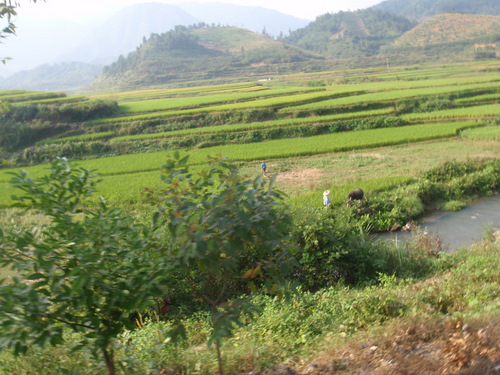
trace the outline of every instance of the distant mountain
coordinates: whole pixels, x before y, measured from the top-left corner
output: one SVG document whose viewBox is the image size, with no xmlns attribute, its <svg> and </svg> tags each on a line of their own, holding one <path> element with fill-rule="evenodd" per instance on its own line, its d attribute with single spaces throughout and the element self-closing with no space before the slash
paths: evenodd
<svg viewBox="0 0 500 375">
<path fill-rule="evenodd" d="M 158 35 L 153 35 L 126 58 L 122 57 L 112 64 L 106 67 L 90 89 L 97 90 L 122 90 L 148 86 L 197 80 L 205 80 L 246 76 L 263 76 L 276 73 L 277 69 L 284 69 L 287 64 L 323 60 L 321 56 L 274 40 L 266 36 L 244 29 L 234 27 L 212 26 L 202 24 L 188 28 L 179 26 L 174 30 Z"/>
<path fill-rule="evenodd" d="M 72 89 L 77 89 L 89 85 L 94 81 L 101 70 L 103 66 L 89 64 L 78 62 L 68 62 L 70 63 L 48 64 L 42 65 L 32 70 L 18 72 L 7 78 L 0 78 L 0 87 L 4 90 L 17 89 L 21 89 L 39 91 L 69 91 Z"/>
<path fill-rule="evenodd" d="M 263 8 L 223 4 L 219 3 L 201 4 L 191 3 L 181 6 L 150 2 L 132 5 L 124 8 L 107 19 L 83 25 L 57 18 L 40 20 L 23 18 L 21 11 L 16 22 L 18 36 L 7 39 L 2 45 L 2 56 L 8 56 L 14 59 L 8 66 L 0 67 L 0 76 L 6 76 L 17 71 L 31 69 L 46 63 L 52 64 L 67 61 L 78 61 L 99 64 L 110 64 L 121 55 L 125 56 L 139 45 L 144 37 L 148 38 L 152 33 L 164 33 L 179 25 L 188 26 L 202 22 L 208 24 L 242 27 L 259 33 L 266 29 L 269 35 L 288 34 L 289 31 L 306 25 L 308 21 Z"/>
<path fill-rule="evenodd" d="M 386 11 L 412 19 L 421 20 L 440 13 L 459 12 L 473 14 L 477 14 L 500 15 L 500 5 L 499 0 L 386 0 L 378 4 L 373 6 L 372 9 L 377 9 Z"/>
<path fill-rule="evenodd" d="M 113 62 L 121 55 L 125 55 L 134 50 L 142 41 L 144 37 L 148 37 L 153 33 L 162 33 L 172 29 L 177 25 L 188 25 L 196 23 L 200 20 L 174 5 L 155 3 L 143 3 L 129 6 L 123 9 L 99 25 L 88 32 L 88 37 L 69 53 L 58 57 L 62 60 L 79 61 L 98 64 L 108 64 Z"/>
<path fill-rule="evenodd" d="M 307 50 L 322 54 L 328 58 L 348 58 L 378 55 L 380 47 L 390 43 L 413 27 L 417 24 L 404 17 L 398 16 L 388 12 L 371 9 L 352 12 L 340 12 L 333 14 L 329 13 L 321 16 L 304 28 L 292 32 L 284 41 Z"/>
<path fill-rule="evenodd" d="M 259 7 L 242 6 L 233 4 L 211 3 L 202 4 L 198 3 L 181 3 L 176 5 L 181 8 L 191 15 L 208 24 L 226 26 L 234 26 L 256 32 L 261 33 L 265 30 L 266 34 L 275 37 L 288 35 L 292 31 L 304 27 L 311 21 L 304 19 L 300 19 L 293 16 L 286 15 L 280 12 Z"/>
<path fill-rule="evenodd" d="M 289 72 L 314 71 L 335 66 L 362 67 L 380 63 L 390 56 L 392 62 L 417 63 L 428 61 L 456 61 L 480 57 L 474 50 L 474 43 L 488 43 L 492 45 L 500 41 L 499 26 L 496 19 L 479 13 L 499 14 L 498 0 L 387 0 L 382 3 L 367 9 L 350 12 L 327 13 L 310 22 L 259 7 L 249 7 L 216 3 L 172 5 L 153 3 L 139 4 L 127 7 L 102 23 L 84 26 L 52 20 L 39 24 L 20 24 L 17 55 L 12 55 L 15 59 L 7 64 L 19 64 L 25 71 L 7 79 L 0 80 L 0 89 L 15 87 L 29 89 L 55 87 L 60 90 L 86 87 L 97 66 L 106 66 L 93 84 L 92 89 L 125 89 L 169 83 L 181 84 L 191 80 L 233 79 L 239 75 L 248 77 Z M 35 71 L 28 71 L 19 56 L 27 58 L 32 62 L 56 64 L 42 67 Z M 433 13 L 450 9 L 455 12 L 430 18 Z M 63 64 L 62 61 L 78 61 L 93 65 Z M 498 56 L 495 46 L 483 56 Z M 0 76 L 5 67 L 0 65 Z"/>
<path fill-rule="evenodd" d="M 41 86 L 46 85 L 46 78 L 38 75 L 48 67 L 36 72 L 29 71 L 42 64 L 56 64 L 51 68 L 52 72 L 62 67 L 61 62 L 76 61 L 96 65 L 111 64 L 121 56 L 125 57 L 153 34 L 165 33 L 179 25 L 186 26 L 202 23 L 207 24 L 242 27 L 259 33 L 265 30 L 270 35 L 284 35 L 295 29 L 306 25 L 309 21 L 300 19 L 264 8 L 231 5 L 219 3 L 204 4 L 190 3 L 179 6 L 151 2 L 138 4 L 124 8 L 103 22 L 82 25 L 60 19 L 34 20 L 22 18 L 22 11 L 18 23 L 18 36 L 8 40 L 6 44 L 2 44 L 2 56 L 14 57 L 6 66 L 0 66 L 0 76 L 10 77 L 0 81 L 0 90 L 6 88 L 2 82 L 8 82 L 10 86 L 30 82 L 30 87 L 37 87 L 39 78 Z M 67 66 L 61 69 L 61 74 L 68 74 Z M 82 87 L 88 83 L 83 80 L 77 87 Z M 65 81 L 62 77 L 57 80 L 58 84 Z M 80 74 L 75 71 L 72 76 Z"/>
<path fill-rule="evenodd" d="M 16 35 L 13 35 L 1 41 L 0 48 L 0 56 L 13 58 L 4 65 L 0 64 L 0 76 L 7 77 L 17 72 L 33 69 L 40 65 L 47 64 L 53 64 L 65 61 L 60 56 L 67 53 L 83 42 L 85 35 L 89 32 L 89 28 L 77 23 L 59 18 L 46 18 L 42 19 L 26 18 L 20 14 L 16 20 Z"/>
</svg>

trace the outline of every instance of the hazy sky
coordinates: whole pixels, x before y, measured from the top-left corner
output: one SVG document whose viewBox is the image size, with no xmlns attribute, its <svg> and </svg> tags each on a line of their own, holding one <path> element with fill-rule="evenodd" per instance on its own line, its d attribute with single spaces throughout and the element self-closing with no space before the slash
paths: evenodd
<svg viewBox="0 0 500 375">
<path fill-rule="evenodd" d="M 20 0 L 21 7 L 18 10 L 18 16 L 41 17 L 60 17 L 67 18 L 72 20 L 85 18 L 100 15 L 104 16 L 113 11 L 134 3 L 154 2 L 170 4 L 189 3 L 230 3 L 239 5 L 256 6 L 277 10 L 283 13 L 304 19 L 314 20 L 318 16 L 327 13 L 335 13 L 341 10 L 345 11 L 352 10 L 363 9 L 382 2 L 382 0 L 218 0 L 116 0 L 46 0 L 45 2 L 38 0 L 36 4 L 33 4 L 27 0 Z"/>
</svg>

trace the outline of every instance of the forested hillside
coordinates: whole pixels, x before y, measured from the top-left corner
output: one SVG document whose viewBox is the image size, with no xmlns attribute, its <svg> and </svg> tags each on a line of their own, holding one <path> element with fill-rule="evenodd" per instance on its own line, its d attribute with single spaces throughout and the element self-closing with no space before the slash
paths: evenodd
<svg viewBox="0 0 500 375">
<path fill-rule="evenodd" d="M 286 42 L 324 55 L 329 58 L 349 58 L 361 56 L 370 56 L 378 53 L 381 46 L 391 42 L 416 25 L 406 18 L 382 11 L 368 9 L 354 12 L 340 12 L 333 14 L 328 13 L 319 17 L 305 28 L 294 31 L 285 40 Z"/>
</svg>

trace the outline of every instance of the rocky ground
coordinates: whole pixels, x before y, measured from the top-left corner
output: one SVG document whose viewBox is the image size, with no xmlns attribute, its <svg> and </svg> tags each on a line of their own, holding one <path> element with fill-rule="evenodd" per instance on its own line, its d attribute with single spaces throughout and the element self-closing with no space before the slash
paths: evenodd
<svg viewBox="0 0 500 375">
<path fill-rule="evenodd" d="M 500 318 L 487 321 L 465 322 L 460 319 L 444 322 L 426 321 L 415 323 L 408 322 L 397 327 L 386 327 L 374 335 L 363 337 L 361 341 L 355 343 L 351 340 L 343 345 L 335 345 L 335 349 L 328 351 L 306 363 L 294 365 L 278 365 L 253 375 L 349 374 L 364 375 L 449 375 L 453 374 L 468 375 L 500 375 Z"/>
</svg>

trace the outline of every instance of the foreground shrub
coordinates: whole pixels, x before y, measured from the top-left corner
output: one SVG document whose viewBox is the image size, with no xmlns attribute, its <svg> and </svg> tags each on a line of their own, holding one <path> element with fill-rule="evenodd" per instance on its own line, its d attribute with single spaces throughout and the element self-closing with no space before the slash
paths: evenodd
<svg viewBox="0 0 500 375">
<path fill-rule="evenodd" d="M 420 251 L 415 249 L 421 247 L 422 243 L 417 240 L 404 246 L 390 246 L 384 243 L 373 242 L 363 228 L 364 220 L 370 216 L 366 214 L 358 215 L 363 204 L 349 208 L 321 209 L 300 209 L 295 212 L 293 230 L 290 237 L 297 245 L 294 255 L 300 264 L 294 275 L 294 280 L 298 280 L 307 290 L 313 290 L 330 285 L 346 284 L 351 285 L 377 284 L 380 273 L 398 276 L 404 278 L 418 278 L 428 275 L 433 269 L 433 257 L 444 249 L 438 246 L 432 251 L 428 250 Z M 389 212 L 397 211 L 393 209 Z"/>
<path fill-rule="evenodd" d="M 34 180 L 28 177 L 27 172 L 21 171 L 13 180 L 13 184 L 25 194 L 18 199 L 18 205 L 27 209 L 37 209 L 50 218 L 52 222 L 42 228 L 18 232 L 0 233 L 5 240 L 0 250 L 0 265 L 12 267 L 19 274 L 8 283 L 0 285 L 2 300 L 0 306 L 1 345 L 13 349 L 16 354 L 26 353 L 30 346 L 58 345 L 65 341 L 64 326 L 82 334 L 79 346 L 87 346 L 94 355 L 102 354 L 110 374 L 116 374 L 112 345 L 116 337 L 124 328 L 134 326 L 128 315 L 134 312 L 144 310 L 153 304 L 152 295 L 160 294 L 149 249 L 155 246 L 155 235 L 147 227 L 136 224 L 132 218 L 120 210 L 110 207 L 102 199 L 97 207 L 88 206 L 95 184 L 89 171 L 72 167 L 65 159 L 57 159 L 53 162 L 50 175 Z"/>
</svg>

